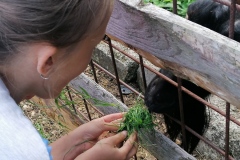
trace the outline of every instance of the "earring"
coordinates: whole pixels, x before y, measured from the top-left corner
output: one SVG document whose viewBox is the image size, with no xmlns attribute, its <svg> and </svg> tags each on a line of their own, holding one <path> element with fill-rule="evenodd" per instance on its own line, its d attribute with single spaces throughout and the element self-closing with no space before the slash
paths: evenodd
<svg viewBox="0 0 240 160">
<path fill-rule="evenodd" d="M 45 80 L 49 79 L 49 77 L 45 77 L 41 74 L 40 73 L 40 77 Z"/>
</svg>

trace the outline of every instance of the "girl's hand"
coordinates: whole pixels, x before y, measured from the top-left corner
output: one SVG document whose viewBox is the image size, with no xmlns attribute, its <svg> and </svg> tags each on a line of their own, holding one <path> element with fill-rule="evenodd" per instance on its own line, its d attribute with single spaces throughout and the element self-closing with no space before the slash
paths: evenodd
<svg viewBox="0 0 240 160">
<path fill-rule="evenodd" d="M 132 134 L 128 140 L 124 143 L 122 147 L 118 148 L 117 146 L 122 143 L 125 139 L 127 135 L 127 132 L 125 131 L 122 132 L 117 134 L 111 137 L 103 139 L 98 142 L 90 149 L 78 156 L 75 160 L 127 160 L 134 156 L 136 154 L 138 146 L 136 143 L 136 134 Z"/>
<path fill-rule="evenodd" d="M 123 115 L 122 113 L 118 113 L 114 114 L 111 114 L 94 120 L 82 125 L 73 131 L 59 139 L 55 142 L 51 144 L 52 148 L 52 152 L 51 152 L 55 160 L 56 159 L 62 159 L 67 160 L 76 158 L 80 154 L 94 146 L 98 141 L 99 136 L 105 131 L 117 131 L 119 126 L 117 120 L 119 121 L 122 119 Z"/>
<path fill-rule="evenodd" d="M 82 152 L 86 151 L 87 150 L 93 146 L 97 142 L 101 139 L 98 138 L 106 131 L 117 131 L 119 127 L 119 124 L 122 119 L 123 115 L 122 113 L 117 113 L 115 114 L 111 114 L 94 120 L 82 125 L 75 130 L 73 131 L 75 132 L 74 134 L 78 136 L 76 137 L 75 137 L 80 144 L 81 144 Z M 82 143 L 83 142 L 85 143 Z"/>
</svg>

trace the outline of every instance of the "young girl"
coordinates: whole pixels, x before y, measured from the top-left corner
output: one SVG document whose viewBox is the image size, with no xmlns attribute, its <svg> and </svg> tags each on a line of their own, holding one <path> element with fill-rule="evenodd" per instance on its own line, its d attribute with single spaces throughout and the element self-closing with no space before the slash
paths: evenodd
<svg viewBox="0 0 240 160">
<path fill-rule="evenodd" d="M 122 118 L 122 114 L 113 114 L 97 119 L 85 124 L 51 144 L 50 146 L 46 146 L 43 140 L 27 118 L 23 114 L 17 103 L 25 99 L 28 99 L 35 95 L 42 98 L 51 98 L 56 97 L 67 83 L 82 72 L 83 72 L 90 60 L 93 49 L 103 37 L 113 8 L 113 0 L 17 0 L 0 0 L 0 106 L 0 160 L 69 160 L 73 159 L 80 160 L 124 160 L 129 159 L 135 154 L 137 149 L 134 144 L 137 135 L 132 135 L 119 149 L 118 144 L 123 142 L 126 137 L 125 131 L 114 136 L 98 141 L 98 137 L 105 131 L 116 131 L 118 128 L 111 122 Z"/>
</svg>

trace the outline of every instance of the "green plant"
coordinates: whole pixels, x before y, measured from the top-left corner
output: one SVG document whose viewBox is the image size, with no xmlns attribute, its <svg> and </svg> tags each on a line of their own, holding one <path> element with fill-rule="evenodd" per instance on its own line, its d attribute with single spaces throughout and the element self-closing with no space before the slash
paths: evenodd
<svg viewBox="0 0 240 160">
<path fill-rule="evenodd" d="M 138 99 L 135 105 L 128 110 L 124 116 L 122 123 L 120 123 L 120 127 L 118 131 L 119 132 L 126 130 L 128 131 L 128 136 L 129 136 L 134 132 L 140 133 L 141 132 L 144 130 L 148 131 L 152 131 L 153 130 L 155 125 L 153 122 L 153 117 L 152 115 L 144 105 L 144 103 L 142 99 Z M 110 103 L 96 99 L 92 97 L 87 92 L 87 91 L 82 88 L 79 88 L 82 90 L 78 93 L 85 99 L 89 100 L 96 106 L 105 106 L 120 107 L 116 104 L 112 103 Z"/>
<path fill-rule="evenodd" d="M 34 125 L 36 129 L 37 129 L 39 133 L 43 138 L 48 139 L 49 137 L 49 135 L 45 130 L 41 123 L 37 122 L 34 122 Z"/>
<path fill-rule="evenodd" d="M 120 125 L 118 132 L 125 130 L 129 131 L 128 132 L 128 136 L 129 136 L 134 132 L 140 133 L 145 130 L 146 131 L 151 131 L 153 130 L 155 125 L 153 122 L 153 117 L 144 105 L 144 104 L 143 100 L 138 100 L 136 104 L 128 110 L 128 111 L 124 116 L 123 121 Z"/>
<path fill-rule="evenodd" d="M 74 104 L 75 104 L 75 102 L 71 100 L 70 101 L 68 96 L 66 96 L 68 92 L 68 88 L 67 90 L 66 88 L 62 90 L 58 96 L 59 97 L 57 97 L 54 99 L 55 103 L 58 108 L 59 109 L 66 106 L 70 106 Z"/>
<path fill-rule="evenodd" d="M 165 9 L 172 12 L 173 10 L 173 0 L 144 0 L 145 3 L 151 3 L 157 6 Z M 177 3 L 177 9 L 178 15 L 183 16 L 181 17 L 185 17 L 187 12 L 187 9 L 190 4 L 196 0 L 178 0 Z"/>
<path fill-rule="evenodd" d="M 137 100 L 136 104 L 127 111 L 126 114 L 124 114 L 123 120 L 120 124 L 120 126 L 118 132 L 125 130 L 128 132 L 128 138 L 133 132 L 137 132 L 140 139 L 139 138 L 140 142 L 142 137 L 141 135 L 144 134 L 143 131 L 150 131 L 154 130 L 155 123 L 154 125 L 153 121 L 153 117 L 144 105 L 144 103 L 142 99 L 141 100 Z M 119 108 L 119 105 L 112 103 L 106 102 L 92 97 L 84 88 L 80 87 L 80 91 L 75 91 L 77 90 L 71 91 L 75 94 L 78 94 L 82 96 L 83 99 L 87 100 L 95 106 L 107 107 L 112 106 L 110 107 L 115 107 Z M 87 142 L 92 142 L 88 140 L 86 140 L 75 145 L 71 148 L 69 150 L 65 155 L 77 146 L 81 145 Z M 64 95 L 61 99 L 65 99 Z"/>
<path fill-rule="evenodd" d="M 90 95 L 89 94 L 86 90 L 81 87 L 80 88 L 81 91 L 80 91 L 75 94 L 79 94 L 86 100 L 92 101 L 90 102 L 95 106 L 100 107 L 98 106 L 105 107 L 109 106 L 116 107 L 120 107 L 116 104 L 107 102 L 94 98 Z"/>
</svg>

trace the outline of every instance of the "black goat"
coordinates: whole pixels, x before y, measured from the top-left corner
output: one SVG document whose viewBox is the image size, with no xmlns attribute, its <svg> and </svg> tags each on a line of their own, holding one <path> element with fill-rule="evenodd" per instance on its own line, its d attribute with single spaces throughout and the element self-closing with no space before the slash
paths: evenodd
<svg viewBox="0 0 240 160">
<path fill-rule="evenodd" d="M 156 75 L 148 86 L 145 95 L 145 102 L 148 108 L 152 112 L 163 113 L 167 129 L 167 132 L 172 140 L 175 141 L 181 131 L 181 126 L 177 123 L 167 116 L 168 115 L 177 119 L 180 120 L 180 113 L 178 95 L 178 88 Z M 208 117 L 206 113 L 206 109 L 205 105 L 190 96 L 184 92 L 182 94 L 183 101 L 184 111 L 185 124 L 201 135 L 204 133 L 205 129 L 208 125 Z M 207 91 L 186 80 L 182 80 L 182 85 L 202 98 L 207 98 L 207 96 L 211 94 Z M 186 130 L 186 138 L 187 150 L 190 154 L 194 150 L 200 140 L 189 132 Z M 172 80 L 177 81 L 177 77 L 172 74 L 171 72 L 161 68 L 160 72 Z"/>
<path fill-rule="evenodd" d="M 162 113 L 164 117 L 167 129 L 167 133 L 174 142 L 181 132 L 181 126 L 177 123 L 169 118 L 168 115 L 177 119 L 180 120 L 180 114 L 178 94 L 178 89 L 158 76 L 155 76 L 148 86 L 145 93 L 145 103 L 151 112 Z M 228 7 L 216 2 L 209 0 L 202 0 L 192 3 L 188 8 L 188 12 L 187 12 L 189 20 L 199 24 L 228 37 L 230 11 Z M 209 116 L 206 111 L 206 106 L 184 92 L 182 93 L 183 101 L 185 124 L 191 128 L 199 134 L 202 135 L 208 126 L 209 120 Z M 207 91 L 187 80 L 182 80 L 182 85 L 188 89 L 202 98 L 205 99 L 211 94 Z M 186 131 L 186 140 L 187 150 L 190 154 L 195 149 L 199 141 L 199 139 L 188 131 Z M 240 16 L 236 11 L 236 16 L 234 38 L 236 41 L 240 41 L 240 20 L 239 22 Z M 160 72 L 172 80 L 177 81 L 177 78 L 171 72 L 161 68 Z"/>
</svg>

